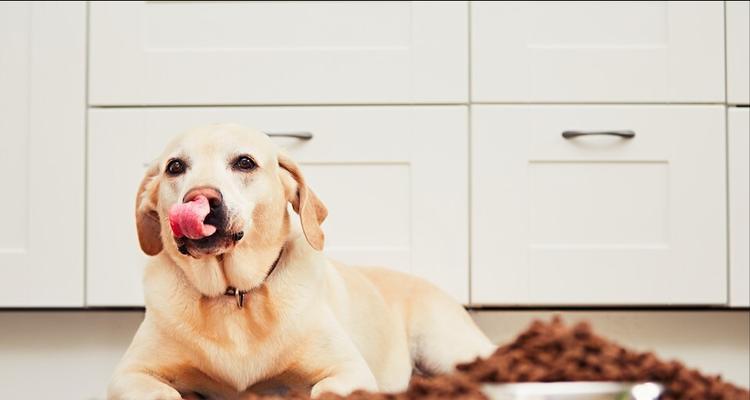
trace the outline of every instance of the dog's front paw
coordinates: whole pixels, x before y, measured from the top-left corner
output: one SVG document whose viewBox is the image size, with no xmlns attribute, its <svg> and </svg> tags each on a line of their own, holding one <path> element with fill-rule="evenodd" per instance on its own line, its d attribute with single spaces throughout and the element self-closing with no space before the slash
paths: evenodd
<svg viewBox="0 0 750 400">
<path fill-rule="evenodd" d="M 182 396 L 177 390 L 162 382 L 148 375 L 134 374 L 120 377 L 114 380 L 110 385 L 107 396 L 108 400 L 183 400 Z"/>
<path fill-rule="evenodd" d="M 132 391 L 123 396 L 115 397 L 116 399 L 127 400 L 184 400 L 181 394 L 177 391 L 171 388 L 166 388 L 162 389 L 149 391 Z"/>
<path fill-rule="evenodd" d="M 357 390 L 365 390 L 375 392 L 378 390 L 377 384 L 371 374 L 368 376 L 363 376 L 358 379 L 355 377 L 347 377 L 337 376 L 325 378 L 314 385 L 313 386 L 310 394 L 312 398 L 316 398 L 321 395 L 326 393 L 330 393 L 342 396 L 345 396 Z"/>
<path fill-rule="evenodd" d="M 164 400 L 183 400 L 183 396 L 176 390 L 170 387 L 166 388 L 163 388 L 157 392 L 150 393 L 144 397 L 141 396 L 137 397 L 143 399 Z"/>
<path fill-rule="evenodd" d="M 127 400 L 183 400 L 182 395 L 174 389 L 168 387 L 166 388 L 160 388 L 156 390 L 143 391 L 141 390 L 133 390 L 120 396 L 109 397 L 110 399 Z M 191 399 L 189 396 L 187 399 Z"/>
</svg>

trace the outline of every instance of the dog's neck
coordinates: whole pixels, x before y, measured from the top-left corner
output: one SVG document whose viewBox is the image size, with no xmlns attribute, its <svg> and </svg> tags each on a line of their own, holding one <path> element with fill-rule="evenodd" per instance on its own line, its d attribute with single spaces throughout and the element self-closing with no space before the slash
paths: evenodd
<svg viewBox="0 0 750 400">
<path fill-rule="evenodd" d="M 282 324 L 293 324 L 305 316 L 311 304 L 320 303 L 320 297 L 326 293 L 325 287 L 330 265 L 325 255 L 312 249 L 301 234 L 292 234 L 284 244 L 275 248 L 264 265 L 269 268 L 250 268 L 261 272 L 261 279 L 254 281 L 256 285 L 241 287 L 231 280 L 225 280 L 215 256 L 211 264 L 196 265 L 195 271 L 212 272 L 204 277 L 215 278 L 217 285 L 220 281 L 224 286 L 213 295 L 198 290 L 181 267 L 164 254 L 153 258 L 146 269 L 144 282 L 146 308 L 153 315 L 159 315 L 179 325 L 191 321 L 187 325 L 211 326 L 217 329 L 226 326 L 227 318 L 235 319 L 241 316 L 245 316 L 252 332 L 267 332 Z M 229 285 L 242 289 L 255 288 L 244 296 L 243 308 L 237 308 L 236 299 L 223 295 Z M 269 270 L 282 248 L 281 256 L 271 274 Z M 218 336 L 228 336 L 226 332 Z M 194 332 L 192 327 L 188 332 Z"/>
<path fill-rule="evenodd" d="M 231 296 L 235 297 L 238 308 L 243 308 L 245 296 L 257 288 L 255 287 L 250 289 L 244 290 L 240 290 L 233 286 L 228 286 L 224 294 L 226 296 Z M 263 285 L 268 279 L 275 270 L 284 251 L 283 247 L 279 250 L 278 255 L 273 263 L 268 270 L 265 277 L 259 286 Z M 223 256 L 219 260 L 220 263 L 223 263 Z"/>
</svg>

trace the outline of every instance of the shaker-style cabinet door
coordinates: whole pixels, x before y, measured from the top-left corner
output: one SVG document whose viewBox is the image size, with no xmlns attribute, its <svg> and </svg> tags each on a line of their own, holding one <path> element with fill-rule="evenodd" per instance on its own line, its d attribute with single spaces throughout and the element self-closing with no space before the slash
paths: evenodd
<svg viewBox="0 0 750 400">
<path fill-rule="evenodd" d="M 472 2 L 472 100 L 482 102 L 682 102 L 715 103 L 724 101 L 724 2 L 652 2 Z"/>
<path fill-rule="evenodd" d="M 464 2 L 162 2 L 91 2 L 90 7 L 90 103 L 95 105 L 330 104 L 359 103 L 457 103 L 466 101 L 468 90 L 468 6 Z"/>
<path fill-rule="evenodd" d="M 86 7 L 84 2 L 2 2 L 0 6 L 0 179 L 0 208 L 2 215 L 0 234 L 0 307 L 63 307 L 82 306 L 84 293 L 84 202 Z"/>
<path fill-rule="evenodd" d="M 477 106 L 473 111 L 472 210 L 472 302 L 477 304 L 612 305 L 727 304 L 725 111 L 723 106 Z"/>
<path fill-rule="evenodd" d="M 465 106 L 373 107 L 260 107 L 95 109 L 89 113 L 88 268 L 87 301 L 89 305 L 142 305 L 142 270 L 147 260 L 138 247 L 133 213 L 135 192 L 148 164 L 160 154 L 166 144 L 176 133 L 192 127 L 221 121 L 239 123 L 269 132 L 311 132 L 314 138 L 306 141 L 286 138 L 273 138 L 299 163 L 308 183 L 328 208 L 329 214 L 322 227 L 326 234 L 325 253 L 333 259 L 352 265 L 371 265 L 387 267 L 421 276 L 442 288 L 460 302 L 468 302 L 468 152 L 467 111 Z"/>
</svg>

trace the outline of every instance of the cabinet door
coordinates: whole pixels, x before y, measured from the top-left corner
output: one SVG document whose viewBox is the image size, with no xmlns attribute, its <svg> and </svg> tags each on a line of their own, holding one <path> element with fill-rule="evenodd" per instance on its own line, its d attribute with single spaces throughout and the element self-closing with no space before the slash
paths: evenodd
<svg viewBox="0 0 750 400">
<path fill-rule="evenodd" d="M 480 304 L 548 304 L 589 305 L 612 304 L 723 304 L 727 303 L 725 155 L 724 107 L 718 106 L 543 106 L 531 107 L 476 106 L 473 114 L 472 302 Z M 562 131 L 588 131 L 633 130 L 635 137 L 628 139 L 603 134 L 564 139 Z"/>
<path fill-rule="evenodd" d="M 90 103 L 96 105 L 157 105 L 359 103 L 453 103 L 466 101 L 468 90 L 468 18 L 465 2 L 149 2 L 91 2 Z"/>
<path fill-rule="evenodd" d="M 750 1 L 726 1 L 726 30 L 727 52 L 727 101 L 732 104 L 750 104 Z"/>
<path fill-rule="evenodd" d="M 0 146 L 0 209 L 3 215 L 0 233 L 0 307 L 40 307 L 79 306 L 83 305 L 84 183 L 85 112 L 85 42 L 86 20 L 85 3 L 3 2 L 0 6 Z"/>
<path fill-rule="evenodd" d="M 724 98 L 724 11 L 722 2 L 480 2 L 472 3 L 472 100 L 482 102 L 722 102 Z"/>
<path fill-rule="evenodd" d="M 750 307 L 750 161 L 750 110 L 746 108 L 730 108 L 728 112 L 728 147 L 729 193 L 730 277 L 730 305 L 740 307 Z"/>
<path fill-rule="evenodd" d="M 161 152 L 168 140 L 178 132 L 196 125 L 225 121 L 233 121 L 269 132 L 310 131 L 315 135 L 310 142 L 276 138 L 300 164 L 310 184 L 329 209 L 329 216 L 323 226 L 326 236 L 326 253 L 332 258 L 354 265 L 381 265 L 421 276 L 440 286 L 461 302 L 468 301 L 468 142 L 466 108 L 461 106 L 437 106 L 433 107 L 270 107 L 248 108 L 94 109 L 89 112 L 89 132 L 88 305 L 142 305 L 141 274 L 146 260 L 138 246 L 133 218 L 133 196 L 148 163 Z"/>
</svg>

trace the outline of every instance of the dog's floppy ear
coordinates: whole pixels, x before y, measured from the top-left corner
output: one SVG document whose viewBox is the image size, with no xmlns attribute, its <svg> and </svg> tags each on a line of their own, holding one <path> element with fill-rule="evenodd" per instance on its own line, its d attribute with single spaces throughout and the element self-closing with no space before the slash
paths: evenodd
<svg viewBox="0 0 750 400">
<path fill-rule="evenodd" d="M 135 210 L 136 218 L 136 225 L 140 246 L 143 252 L 150 256 L 153 256 L 161 252 L 163 246 L 160 235 L 161 227 L 159 216 L 156 210 L 156 196 L 158 185 L 154 179 L 158 175 L 159 169 L 159 165 L 156 161 L 147 171 L 141 182 L 137 193 Z"/>
<path fill-rule="evenodd" d="M 324 234 L 320 226 L 328 214 L 327 208 L 308 186 L 296 163 L 287 156 L 281 152 L 278 156 L 279 167 L 288 172 L 292 179 L 286 179 L 282 178 L 286 191 L 288 200 L 292 205 L 294 211 L 298 213 L 304 234 L 309 244 L 316 250 L 321 251 L 324 245 Z"/>
</svg>

